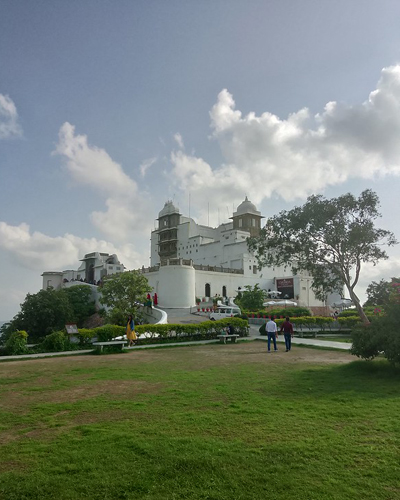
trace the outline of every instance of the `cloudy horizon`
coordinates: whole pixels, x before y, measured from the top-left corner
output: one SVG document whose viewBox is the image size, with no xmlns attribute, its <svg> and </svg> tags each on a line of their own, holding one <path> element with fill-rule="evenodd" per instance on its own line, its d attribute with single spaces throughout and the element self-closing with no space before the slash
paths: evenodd
<svg viewBox="0 0 400 500">
<path fill-rule="evenodd" d="M 129 270 L 149 265 L 150 233 L 164 202 L 171 198 L 185 216 L 190 214 L 197 222 L 214 226 L 227 220 L 246 195 L 266 217 L 304 203 L 308 195 L 319 193 L 329 198 L 349 192 L 359 195 L 367 187 L 379 193 L 382 217 L 376 224 L 400 236 L 400 223 L 396 216 L 400 166 L 400 36 L 392 19 L 400 7 L 391 1 L 381 2 L 377 13 L 374 2 L 355 2 L 363 11 L 349 9 L 344 2 L 322 8 L 309 1 L 305 9 L 315 21 L 331 14 L 324 34 L 302 13 L 303 26 L 297 23 L 293 9 L 234 1 L 230 13 L 223 12 L 224 1 L 211 6 L 185 6 L 173 1 L 169 7 L 156 3 L 156 10 L 122 1 L 119 10 L 103 2 L 69 6 L 56 1 L 53 10 L 41 2 L 35 6 L 23 1 L 18 6 L 7 0 L 2 7 L 0 43 L 5 78 L 0 81 L 1 210 L 0 215 L 0 320 L 8 320 L 17 313 L 26 294 L 40 291 L 42 271 L 76 268 L 84 254 L 94 251 L 115 253 Z M 389 249 L 390 260 L 364 268 L 357 292 L 364 299 L 368 283 L 400 275 L 400 248 Z M 284 31 L 285 43 L 268 54 L 267 48 Z M 356 30 L 358 15 L 371 30 Z M 385 39 L 372 29 L 386 23 Z M 21 22 L 16 33 L 7 26 L 11 19 Z M 262 16 L 271 32 L 259 31 Z M 343 32 L 340 36 L 332 30 L 340 20 Z M 56 36 L 52 23 L 57 17 L 60 36 Z M 27 13 L 37 23 L 35 28 L 28 23 Z M 364 55 L 362 48 L 373 51 Z M 279 19 L 281 30 L 274 26 Z M 173 36 L 178 25 L 179 36 Z"/>
</svg>

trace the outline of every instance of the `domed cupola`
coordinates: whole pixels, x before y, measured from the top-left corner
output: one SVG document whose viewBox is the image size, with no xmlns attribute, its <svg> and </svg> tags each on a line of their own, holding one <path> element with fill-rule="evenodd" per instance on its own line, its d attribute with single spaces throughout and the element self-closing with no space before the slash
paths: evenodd
<svg viewBox="0 0 400 500">
<path fill-rule="evenodd" d="M 234 212 L 231 218 L 233 221 L 233 228 L 236 229 L 249 232 L 251 237 L 254 237 L 259 235 L 261 227 L 261 219 L 264 218 L 253 203 L 246 196 L 244 201 L 239 205 L 236 212 Z"/>
<path fill-rule="evenodd" d="M 165 204 L 162 210 L 159 212 L 158 219 L 167 215 L 170 215 L 174 213 L 179 214 L 179 209 L 174 206 L 172 201 L 170 200 L 168 200 Z"/>
</svg>

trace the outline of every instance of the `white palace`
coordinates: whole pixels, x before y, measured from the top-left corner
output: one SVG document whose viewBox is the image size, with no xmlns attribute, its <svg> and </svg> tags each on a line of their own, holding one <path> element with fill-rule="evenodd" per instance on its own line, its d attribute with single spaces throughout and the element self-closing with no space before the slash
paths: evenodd
<svg viewBox="0 0 400 500">
<path fill-rule="evenodd" d="M 163 308 L 188 308 L 194 306 L 197 298 L 211 298 L 217 295 L 224 297 L 235 297 L 239 290 L 244 290 L 245 286 L 259 284 L 261 289 L 280 292 L 281 299 L 292 299 L 300 305 L 315 309 L 331 305 L 341 297 L 337 294 L 329 295 L 325 304 L 317 300 L 311 288 L 312 277 L 305 274 L 293 275 L 290 269 L 276 268 L 268 268 L 258 269 L 255 256 L 248 251 L 246 238 L 259 235 L 263 217 L 256 207 L 246 198 L 233 214 L 230 222 L 222 224 L 215 228 L 198 224 L 192 218 L 182 215 L 179 210 L 171 201 L 167 201 L 158 215 L 158 227 L 151 234 L 151 246 L 150 267 L 141 269 L 157 296 L 159 306 Z M 43 288 L 69 286 L 78 279 L 95 285 L 103 276 L 126 270 L 115 255 L 94 252 L 86 255 L 77 271 L 43 272 Z"/>
</svg>

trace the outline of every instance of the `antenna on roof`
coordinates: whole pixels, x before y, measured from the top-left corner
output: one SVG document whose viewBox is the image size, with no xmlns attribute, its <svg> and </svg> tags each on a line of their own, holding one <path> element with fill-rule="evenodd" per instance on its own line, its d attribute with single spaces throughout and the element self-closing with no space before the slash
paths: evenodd
<svg viewBox="0 0 400 500">
<path fill-rule="evenodd" d="M 207 224 L 209 227 L 209 201 L 208 204 L 208 220 Z"/>
<path fill-rule="evenodd" d="M 189 196 L 188 194 L 189 200 L 189 211 L 188 209 L 189 214 L 189 218 L 190 218 L 191 202 L 191 194 L 189 190 Z"/>
</svg>

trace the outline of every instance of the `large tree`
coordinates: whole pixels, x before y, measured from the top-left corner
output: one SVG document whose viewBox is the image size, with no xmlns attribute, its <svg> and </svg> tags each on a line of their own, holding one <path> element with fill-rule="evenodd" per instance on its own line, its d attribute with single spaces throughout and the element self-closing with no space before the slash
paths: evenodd
<svg viewBox="0 0 400 500">
<path fill-rule="evenodd" d="M 68 288 L 63 289 L 63 291 L 67 296 L 70 304 L 73 310 L 73 321 L 76 322 L 78 327 L 81 327 L 85 319 L 86 319 L 92 315 L 96 312 L 95 302 L 92 298 L 92 294 L 91 287 L 87 285 L 83 284 L 84 285 L 75 285 Z"/>
<path fill-rule="evenodd" d="M 389 258 L 382 248 L 383 243 L 390 246 L 397 243 L 392 232 L 374 227 L 374 220 L 380 217 L 378 196 L 372 190 L 364 190 L 358 198 L 349 193 L 333 199 L 326 199 L 320 195 L 310 196 L 304 205 L 288 211 L 283 211 L 268 220 L 259 237 L 248 239 L 249 249 L 255 253 L 260 267 L 291 266 L 293 273 L 305 271 L 313 276 L 312 287 L 317 298 L 324 300 L 329 292 L 341 292 L 345 286 L 363 322 L 369 323 L 354 289 L 359 281 L 362 263 L 369 262 L 375 264 L 380 260 Z"/>
<path fill-rule="evenodd" d="M 392 293 L 393 289 L 393 284 L 400 282 L 400 278 L 391 278 L 391 281 L 389 282 L 383 279 L 378 282 L 373 281 L 367 288 L 366 291 L 368 299 L 364 304 L 364 307 L 369 306 L 387 306 L 390 302 L 390 297 Z"/>
<path fill-rule="evenodd" d="M 55 331 L 64 329 L 66 323 L 73 321 L 74 315 L 73 309 L 64 290 L 55 290 L 51 288 L 46 290 L 42 290 L 35 294 L 27 294 L 24 301 L 21 305 L 21 311 L 13 318 L 4 331 L 4 341 L 16 330 L 25 330 L 29 335 L 29 341 L 38 341 L 45 336 Z"/>
<path fill-rule="evenodd" d="M 152 290 L 145 275 L 137 271 L 128 271 L 121 273 L 112 275 L 105 277 L 101 290 L 101 295 L 100 302 L 106 306 L 110 310 L 114 310 L 114 317 L 122 317 L 126 318 L 129 314 L 135 314 L 138 304 L 143 304 L 146 300 L 146 295 Z"/>
</svg>

